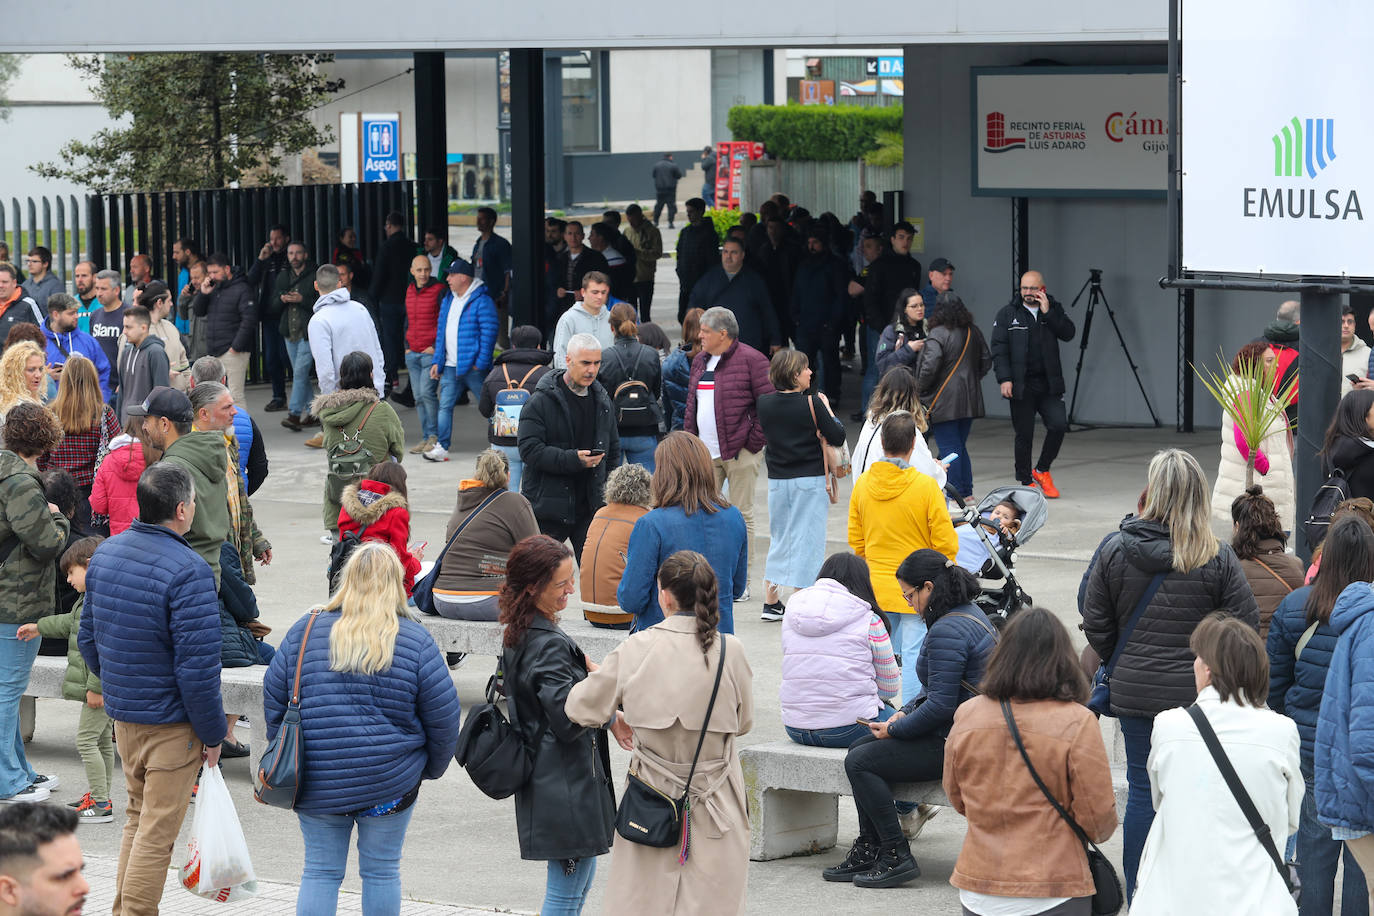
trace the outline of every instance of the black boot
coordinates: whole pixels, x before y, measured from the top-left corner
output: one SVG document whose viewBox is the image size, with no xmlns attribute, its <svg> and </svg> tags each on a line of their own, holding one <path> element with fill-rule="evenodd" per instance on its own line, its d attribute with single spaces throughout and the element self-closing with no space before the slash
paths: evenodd
<svg viewBox="0 0 1374 916">
<path fill-rule="evenodd" d="M 911 853 L 908 841 L 903 838 L 896 842 L 882 845 L 879 851 L 875 865 L 868 871 L 853 877 L 853 882 L 857 887 L 874 888 L 886 888 L 899 886 L 920 877 L 920 869 Z"/>
<path fill-rule="evenodd" d="M 879 848 L 877 844 L 861 836 L 854 841 L 845 859 L 841 864 L 823 870 L 823 880 L 834 882 L 851 882 L 855 876 L 872 870 L 877 863 Z"/>
</svg>

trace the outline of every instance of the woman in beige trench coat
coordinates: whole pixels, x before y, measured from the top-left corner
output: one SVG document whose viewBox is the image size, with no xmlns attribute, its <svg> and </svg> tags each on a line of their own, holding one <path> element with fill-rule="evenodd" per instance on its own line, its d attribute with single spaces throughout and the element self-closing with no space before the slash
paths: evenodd
<svg viewBox="0 0 1374 916">
<path fill-rule="evenodd" d="M 658 570 L 659 600 L 667 619 L 631 636 L 609 654 L 596 671 L 571 688 L 564 710 L 571 721 L 589 726 L 604 725 L 622 708 L 625 722 L 634 730 L 634 745 L 630 769 L 651 786 L 674 799 L 681 795 L 703 723 L 720 655 L 719 639 L 727 640 L 725 667 L 691 788 L 689 857 L 680 866 L 678 847 L 653 848 L 615 837 L 603 911 L 608 914 L 704 914 L 743 913 L 749 856 L 749 826 L 744 785 L 735 740 L 752 727 L 752 673 L 739 639 L 716 632 L 719 615 L 716 577 L 705 558 L 694 551 L 681 551 L 670 556 Z"/>
</svg>

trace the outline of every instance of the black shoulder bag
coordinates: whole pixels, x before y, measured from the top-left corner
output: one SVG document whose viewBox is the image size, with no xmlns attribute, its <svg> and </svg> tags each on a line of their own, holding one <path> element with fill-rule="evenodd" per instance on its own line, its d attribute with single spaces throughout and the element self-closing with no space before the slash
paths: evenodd
<svg viewBox="0 0 1374 916">
<path fill-rule="evenodd" d="M 690 837 L 689 791 L 696 765 L 703 745 L 723 673 L 725 653 L 725 639 L 723 634 L 717 634 L 720 644 L 720 658 L 708 706 L 689 774 L 680 797 L 674 799 L 648 785 L 632 771 L 627 774 L 626 788 L 617 813 L 616 829 L 619 835 L 628 841 L 652 847 L 665 848 L 680 844 L 679 864 L 685 863 L 689 855 Z"/>
<path fill-rule="evenodd" d="M 312 628 L 323 610 L 317 608 L 311 612 L 299 645 L 291 696 L 289 700 L 276 736 L 268 744 L 261 759 L 255 781 L 254 794 L 257 801 L 267 805 L 288 809 L 294 809 L 301 786 L 301 774 L 304 768 L 304 742 L 300 711 L 301 677 L 304 656 Z"/>
<path fill-rule="evenodd" d="M 1120 880 L 1111 863 L 1055 798 L 1039 776 L 1031 762 L 1019 732 L 1008 700 L 1002 699 L 1000 705 L 1012 737 L 1034 781 L 1049 802 L 1078 838 L 1084 849 L 1095 888 L 1091 904 L 1093 916 L 1113 916 L 1121 910 L 1124 903 L 1124 895 Z"/>
<path fill-rule="evenodd" d="M 535 736 L 532 745 L 526 744 L 521 731 L 514 683 L 506 693 L 509 721 L 496 706 L 502 691 L 500 682 L 512 668 L 512 650 L 505 649 L 498 663 L 498 671 L 488 681 L 486 691 L 487 702 L 471 708 L 461 729 L 455 752 L 455 761 L 465 769 L 475 785 L 488 796 L 495 799 L 507 798 L 524 787 L 532 776 L 536 756 L 549 725 L 546 719 Z"/>
<path fill-rule="evenodd" d="M 1272 861 L 1290 894 L 1298 901 L 1301 895 L 1301 886 L 1296 864 L 1285 864 L 1278 851 L 1270 829 L 1259 813 L 1229 759 L 1209 721 L 1201 709 L 1195 705 L 1186 708 L 1227 785 L 1260 843 Z"/>
</svg>

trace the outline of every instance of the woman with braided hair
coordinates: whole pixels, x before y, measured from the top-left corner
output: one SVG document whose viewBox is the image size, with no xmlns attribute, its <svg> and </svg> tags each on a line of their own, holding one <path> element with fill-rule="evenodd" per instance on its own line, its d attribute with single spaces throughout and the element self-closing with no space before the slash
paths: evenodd
<svg viewBox="0 0 1374 916">
<path fill-rule="evenodd" d="M 570 689 L 565 710 L 570 721 L 590 727 L 609 723 L 619 711 L 634 737 L 621 743 L 632 752 L 630 771 L 652 788 L 671 798 L 681 797 L 690 772 L 689 842 L 684 859 L 681 847 L 655 848 L 615 838 L 603 912 L 610 914 L 743 913 L 749 854 L 749 825 L 744 784 L 735 741 L 752 727 L 752 673 L 739 639 L 719 632 L 719 583 L 705 556 L 685 549 L 669 556 L 657 570 L 658 600 L 665 621 L 630 636 L 606 657 L 600 667 Z M 711 699 L 718 669 L 721 673 L 713 704 Z M 693 772 L 692 763 L 700 739 L 702 747 Z"/>
</svg>

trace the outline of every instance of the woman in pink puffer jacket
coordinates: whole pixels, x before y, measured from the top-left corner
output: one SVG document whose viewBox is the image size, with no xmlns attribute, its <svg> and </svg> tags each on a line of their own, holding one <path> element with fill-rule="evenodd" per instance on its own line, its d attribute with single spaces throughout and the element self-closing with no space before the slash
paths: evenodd
<svg viewBox="0 0 1374 916">
<path fill-rule="evenodd" d="M 111 537 L 123 532 L 138 515 L 136 492 L 137 483 L 145 465 L 141 442 L 126 433 L 110 441 L 110 449 L 98 467 L 94 478 L 90 500 L 92 514 L 108 516 Z"/>
</svg>

